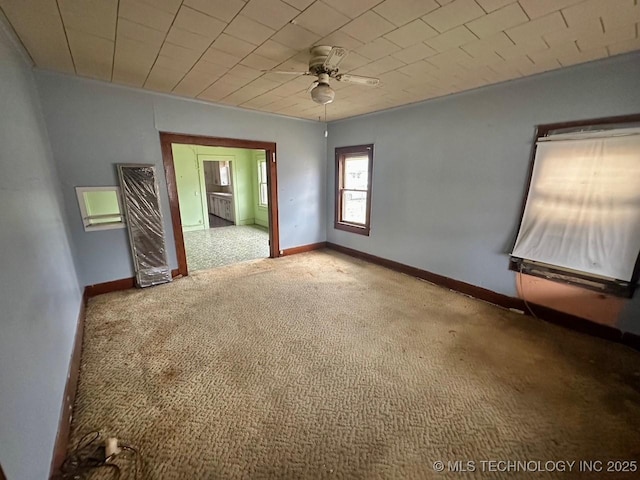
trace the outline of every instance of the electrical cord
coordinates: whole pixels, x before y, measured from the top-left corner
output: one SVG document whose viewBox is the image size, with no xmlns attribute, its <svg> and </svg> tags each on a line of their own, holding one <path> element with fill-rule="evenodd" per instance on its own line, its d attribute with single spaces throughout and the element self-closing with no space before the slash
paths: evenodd
<svg viewBox="0 0 640 480">
<path fill-rule="evenodd" d="M 115 453 L 107 457 L 105 451 L 104 442 L 102 439 L 102 434 L 98 431 L 92 431 L 84 435 L 78 442 L 73 450 L 64 460 L 58 474 L 53 476 L 52 479 L 57 480 L 82 480 L 86 479 L 98 469 L 109 469 L 113 471 L 113 480 L 119 480 L 123 471 L 123 466 L 113 462 L 116 458 L 123 458 L 128 456 L 121 453 Z M 143 474 L 143 467 L 144 463 L 141 455 L 135 447 L 119 442 L 119 447 L 133 457 L 133 479 L 138 480 L 138 474 Z M 131 477 L 128 470 L 126 479 Z"/>
<path fill-rule="evenodd" d="M 523 264 L 524 263 L 520 262 L 520 269 L 519 267 L 520 274 L 519 279 L 520 289 L 520 293 L 526 307 L 529 312 L 534 318 L 539 319 L 535 313 L 534 313 L 525 297 L 523 286 L 522 278 L 523 272 Z"/>
</svg>

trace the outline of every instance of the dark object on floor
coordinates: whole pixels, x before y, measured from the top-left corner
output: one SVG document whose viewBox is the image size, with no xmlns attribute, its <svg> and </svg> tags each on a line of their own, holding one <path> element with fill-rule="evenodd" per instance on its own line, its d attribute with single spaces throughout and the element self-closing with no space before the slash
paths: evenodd
<svg viewBox="0 0 640 480">
<path fill-rule="evenodd" d="M 126 478 L 137 480 L 139 471 L 142 476 L 142 457 L 136 448 L 120 443 L 118 453 L 106 457 L 104 441 L 100 432 L 94 431 L 86 434 L 79 440 L 75 448 L 65 459 L 58 474 L 53 476 L 52 480 L 81 479 L 89 478 L 97 469 L 110 469 L 113 474 L 112 478 L 119 479 L 124 470 L 127 474 Z M 129 461 L 115 463 L 116 456 L 118 460 L 122 459 L 133 460 L 133 464 Z M 131 455 L 122 454 L 121 450 Z"/>
<path fill-rule="evenodd" d="M 220 227 L 231 226 L 235 224 L 233 222 L 214 215 L 213 214 L 209 214 L 209 222 L 210 228 L 216 228 Z"/>
</svg>

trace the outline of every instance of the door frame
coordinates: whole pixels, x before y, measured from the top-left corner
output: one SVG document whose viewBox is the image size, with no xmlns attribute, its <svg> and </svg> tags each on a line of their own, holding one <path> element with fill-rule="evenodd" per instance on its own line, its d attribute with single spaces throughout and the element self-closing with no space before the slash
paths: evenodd
<svg viewBox="0 0 640 480">
<path fill-rule="evenodd" d="M 266 151 L 266 157 L 269 167 L 267 171 L 267 184 L 269 200 L 268 206 L 270 258 L 276 258 L 281 256 L 279 245 L 279 234 L 277 180 L 276 143 L 270 142 L 183 134 L 168 132 L 159 132 L 163 162 L 168 192 L 172 223 L 178 267 L 178 273 L 184 276 L 188 276 L 188 268 L 181 219 L 175 169 L 171 145 L 176 144 L 210 146 L 215 147 L 240 148 Z"/>
</svg>

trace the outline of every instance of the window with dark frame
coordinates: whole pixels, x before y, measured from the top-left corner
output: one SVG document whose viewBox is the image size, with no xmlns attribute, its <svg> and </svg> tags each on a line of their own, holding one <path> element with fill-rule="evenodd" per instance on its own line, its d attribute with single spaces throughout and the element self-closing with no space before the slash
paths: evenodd
<svg viewBox="0 0 640 480">
<path fill-rule="evenodd" d="M 335 148 L 335 171 L 336 175 L 335 202 L 335 215 L 334 228 L 341 230 L 368 236 L 370 232 L 371 201 L 373 158 L 373 144 Z"/>
<path fill-rule="evenodd" d="M 510 268 L 524 273 L 615 295 L 631 297 L 637 285 L 640 272 L 640 115 L 625 116 L 538 126 L 536 142 L 533 147 L 529 183 L 524 203 L 519 231 L 512 254 Z"/>
</svg>

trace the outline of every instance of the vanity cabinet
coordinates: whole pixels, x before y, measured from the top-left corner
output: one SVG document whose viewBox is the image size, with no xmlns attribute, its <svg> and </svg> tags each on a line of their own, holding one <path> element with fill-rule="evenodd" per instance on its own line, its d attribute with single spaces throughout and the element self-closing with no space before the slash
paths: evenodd
<svg viewBox="0 0 640 480">
<path fill-rule="evenodd" d="M 233 198 L 231 194 L 217 193 L 209 193 L 208 206 L 209 204 L 209 213 L 233 222 L 234 220 Z"/>
</svg>

